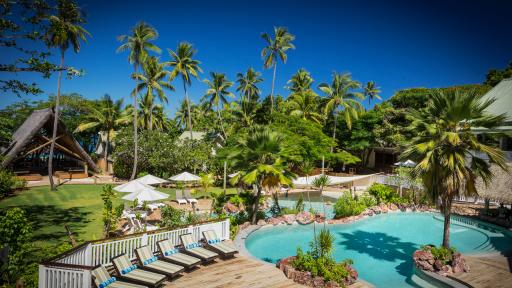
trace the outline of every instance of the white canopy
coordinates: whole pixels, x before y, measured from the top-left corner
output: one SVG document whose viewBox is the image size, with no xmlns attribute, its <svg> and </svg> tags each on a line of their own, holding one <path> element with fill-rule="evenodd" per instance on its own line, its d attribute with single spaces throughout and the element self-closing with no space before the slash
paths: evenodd
<svg viewBox="0 0 512 288">
<path fill-rule="evenodd" d="M 185 182 L 200 181 L 201 179 L 200 177 L 191 173 L 187 172 L 183 172 L 181 173 L 176 175 L 169 178 L 170 180 L 180 182 Z"/>
<path fill-rule="evenodd" d="M 136 180 L 132 180 L 132 181 L 126 183 L 118 186 L 114 187 L 114 191 L 115 190 L 119 192 L 123 192 L 128 193 L 140 191 L 145 189 L 149 189 L 154 190 L 154 188 L 148 185 L 142 183 Z"/>
<path fill-rule="evenodd" d="M 350 176 L 346 177 L 334 176 L 326 175 L 329 179 L 329 185 L 333 185 L 347 183 L 372 176 L 374 174 L 369 174 L 371 175 Z M 321 174 L 305 177 L 299 177 L 293 180 L 293 184 L 296 185 L 312 185 L 313 181 L 317 178 L 321 176 Z"/>
<path fill-rule="evenodd" d="M 393 164 L 396 166 L 407 167 L 412 168 L 416 166 L 416 163 L 414 161 L 410 160 L 406 160 L 405 162 L 398 162 Z"/>
<path fill-rule="evenodd" d="M 234 172 L 236 173 L 228 174 L 229 179 L 230 178 L 232 178 L 238 175 L 240 173 L 238 172 Z"/>
<path fill-rule="evenodd" d="M 166 180 L 165 180 L 150 174 L 146 175 L 137 179 L 136 180 L 141 183 L 148 185 L 152 185 L 165 183 L 169 181 Z"/>
<path fill-rule="evenodd" d="M 158 191 L 153 189 L 145 189 L 135 192 L 131 193 L 123 197 L 122 198 L 122 199 L 132 201 L 136 199 L 140 202 L 146 201 L 150 202 L 151 201 L 155 201 L 165 199 L 169 197 L 169 195 Z"/>
</svg>

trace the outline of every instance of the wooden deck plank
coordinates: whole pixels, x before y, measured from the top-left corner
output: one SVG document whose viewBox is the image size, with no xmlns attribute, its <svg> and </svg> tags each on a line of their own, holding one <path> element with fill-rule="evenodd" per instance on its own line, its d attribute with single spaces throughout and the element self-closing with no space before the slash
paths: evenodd
<svg viewBox="0 0 512 288">
<path fill-rule="evenodd" d="M 256 288 L 260 287 L 291 288 L 301 288 L 305 287 L 294 282 L 286 277 L 281 271 L 274 267 L 237 254 L 235 258 L 227 260 L 216 260 L 216 262 L 199 268 L 190 272 L 186 272 L 181 276 L 167 283 L 166 287 L 193 287 L 216 288 L 234 288 L 247 287 Z M 370 287 L 363 282 L 358 282 L 349 288 L 363 288 Z"/>
<path fill-rule="evenodd" d="M 457 274 L 452 276 L 463 281 L 471 285 L 476 288 L 505 288 L 512 287 L 512 273 L 509 262 L 512 261 L 505 256 L 497 256 L 485 257 L 465 256 L 467 262 L 470 268 L 470 272 Z"/>
</svg>

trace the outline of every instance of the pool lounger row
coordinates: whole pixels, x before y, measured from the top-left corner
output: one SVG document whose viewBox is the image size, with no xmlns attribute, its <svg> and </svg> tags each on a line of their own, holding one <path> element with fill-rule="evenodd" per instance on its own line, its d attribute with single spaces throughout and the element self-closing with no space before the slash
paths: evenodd
<svg viewBox="0 0 512 288">
<path fill-rule="evenodd" d="M 212 230 L 203 232 L 205 240 L 204 246 L 212 250 L 204 249 L 201 244 L 194 241 L 191 234 L 180 235 L 183 246 L 183 253 L 167 239 L 156 243 L 161 253 L 160 259 L 156 257 L 147 245 L 136 249 L 135 252 L 140 265 L 133 265 L 129 258 L 124 254 L 114 257 L 112 261 L 119 277 L 111 277 L 104 265 L 93 270 L 92 273 L 96 286 L 100 288 L 110 287 L 115 288 L 129 288 L 158 287 L 162 285 L 168 277 L 171 278 L 182 272 L 186 269 L 191 269 L 203 262 L 204 263 L 211 262 L 220 255 L 223 257 L 231 257 L 238 252 L 233 243 L 229 240 L 220 241 L 215 232 Z M 218 253 L 212 251 L 211 250 L 217 251 Z"/>
</svg>

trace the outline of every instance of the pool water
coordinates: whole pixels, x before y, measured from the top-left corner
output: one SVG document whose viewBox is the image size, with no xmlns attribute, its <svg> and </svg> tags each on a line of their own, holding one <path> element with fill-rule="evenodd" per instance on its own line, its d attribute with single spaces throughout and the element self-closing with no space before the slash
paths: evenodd
<svg viewBox="0 0 512 288">
<path fill-rule="evenodd" d="M 361 278 L 377 287 L 425 287 L 415 282 L 412 259 L 413 252 L 426 244 L 432 244 L 439 245 L 442 241 L 443 219 L 439 214 L 402 212 L 379 215 L 348 224 L 332 225 L 326 226 L 335 236 L 333 257 L 338 261 L 348 258 L 352 259 Z M 287 226 L 265 227 L 250 234 L 245 243 L 247 250 L 254 256 L 265 261 L 275 263 L 282 258 L 295 255 L 297 246 L 307 250 L 313 237 L 313 225 L 293 225 Z M 451 230 L 451 245 L 462 253 L 471 254 L 502 252 L 509 250 L 512 246 L 512 238 L 509 233 L 503 229 L 483 224 L 474 226 L 452 221 Z M 324 226 L 318 223 L 317 229 Z"/>
<path fill-rule="evenodd" d="M 325 215 L 327 219 L 334 219 L 334 212 L 333 205 L 336 201 L 336 199 L 321 195 L 318 191 L 310 191 L 308 196 L 308 192 L 294 193 L 289 193 L 288 196 L 283 195 L 279 195 L 279 206 L 283 208 L 285 207 L 290 208 L 295 208 L 298 200 L 301 196 L 303 197 L 304 209 L 308 212 L 311 208 L 318 213 L 326 214 Z M 272 199 L 269 199 L 271 204 Z"/>
</svg>

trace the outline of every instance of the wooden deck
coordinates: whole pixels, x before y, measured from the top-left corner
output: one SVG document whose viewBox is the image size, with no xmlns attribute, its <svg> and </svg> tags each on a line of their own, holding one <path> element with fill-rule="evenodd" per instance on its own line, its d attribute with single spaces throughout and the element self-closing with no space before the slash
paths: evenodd
<svg viewBox="0 0 512 288">
<path fill-rule="evenodd" d="M 186 272 L 181 276 L 168 283 L 166 287 L 202 287 L 206 288 L 225 287 L 248 287 L 255 288 L 259 287 L 296 288 L 306 287 L 295 283 L 291 280 L 286 278 L 280 270 L 274 267 L 246 257 L 238 255 L 235 258 L 227 260 L 218 260 L 214 263 L 206 266 L 202 266 L 199 268 L 190 272 Z M 364 288 L 368 286 L 362 281 L 350 286 L 350 288 Z"/>
<path fill-rule="evenodd" d="M 470 272 L 456 275 L 454 277 L 467 283 L 476 288 L 507 288 L 512 287 L 512 258 L 508 258 L 503 256 L 477 257 L 469 256 L 465 256 L 466 260 L 470 267 Z"/>
</svg>

